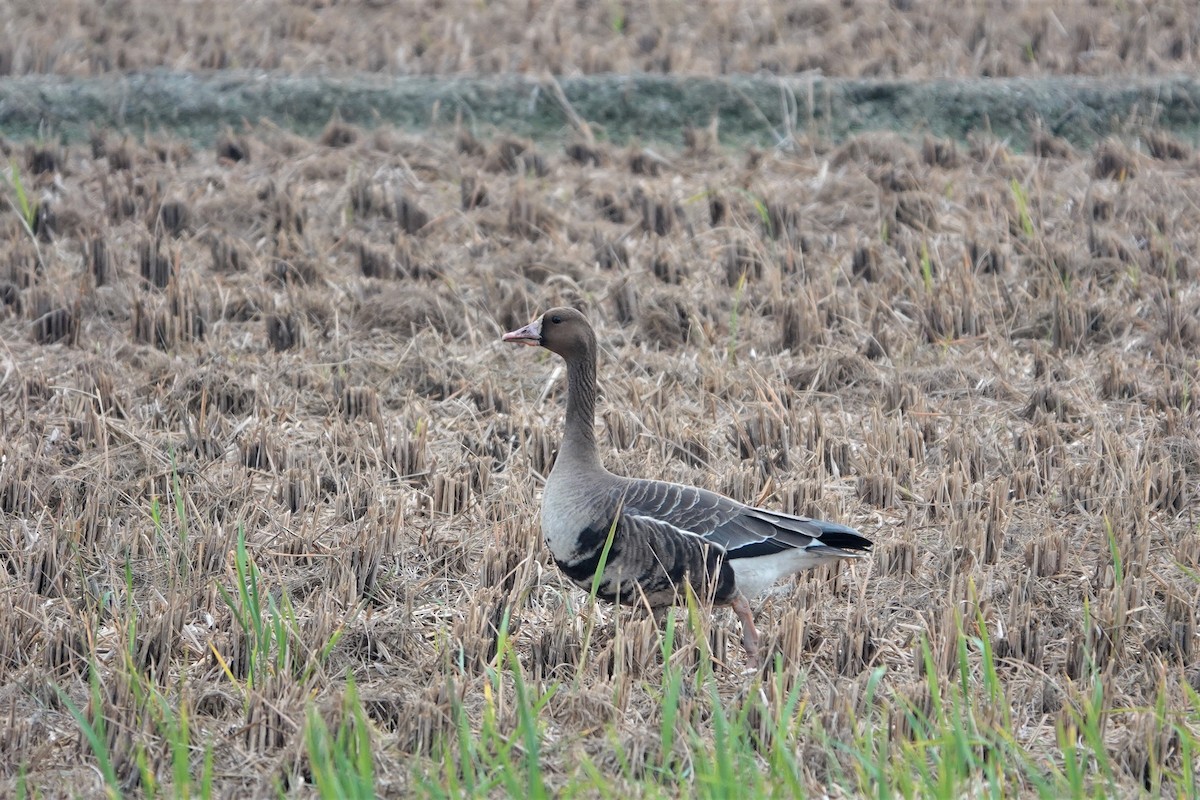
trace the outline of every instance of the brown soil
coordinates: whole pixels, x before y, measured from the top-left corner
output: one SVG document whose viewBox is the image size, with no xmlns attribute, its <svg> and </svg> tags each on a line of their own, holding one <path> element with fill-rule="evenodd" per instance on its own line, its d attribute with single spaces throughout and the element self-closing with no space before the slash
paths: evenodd
<svg viewBox="0 0 1200 800">
<path fill-rule="evenodd" d="M 845 730 L 875 666 L 887 666 L 886 688 L 920 692 L 919 637 L 927 635 L 947 676 L 955 660 L 954 614 L 985 621 L 1001 660 L 1001 680 L 1026 746 L 1053 745 L 1053 726 L 1087 684 L 1090 658 L 1116 707 L 1148 708 L 1160 686 L 1180 703 L 1183 683 L 1200 684 L 1195 658 L 1200 587 L 1182 571 L 1200 566 L 1194 502 L 1200 477 L 1198 407 L 1200 164 L 1187 145 L 1158 136 L 1145 155 L 1113 141 L 1085 153 L 1048 139 L 1029 157 L 982 138 L 967 147 L 932 138 L 916 149 L 888 134 L 794 152 L 724 153 L 697 132 L 682 152 L 580 146 L 548 151 L 518 140 L 442 142 L 332 125 L 318 143 L 270 128 L 248 131 L 201 150 L 160 138 L 143 144 L 98 134 L 90 147 L 32 146 L 11 152 L 38 207 L 31 236 L 16 213 L 4 214 L 0 276 L 0 562 L 1 786 L 12 787 L 22 761 L 32 786 L 95 794 L 97 774 L 74 767 L 82 739 L 53 685 L 86 706 L 88 660 L 99 663 L 114 755 L 123 776 L 134 774 L 133 743 L 156 740 L 139 728 L 127 670 L 146 674 L 189 712 L 196 742 L 214 742 L 221 790 L 265 793 L 300 774 L 303 698 L 333 707 L 353 674 L 376 727 L 384 785 L 402 788 L 415 755 L 427 754 L 460 701 L 476 719 L 501 612 L 510 608 L 523 667 L 537 688 L 559 680 L 546 756 L 553 775 L 582 751 L 607 764 L 614 733 L 630 753 L 645 753 L 657 730 L 655 641 L 648 621 L 604 609 L 583 664 L 583 600 L 549 563 L 537 537 L 537 481 L 554 457 L 564 388 L 554 358 L 501 345 L 497 337 L 552 303 L 578 304 L 595 321 L 603 347 L 601 429 L 610 466 L 627 473 L 694 483 L 777 508 L 851 522 L 878 542 L 871 562 L 801 577 L 758 605 L 759 623 L 832 737 Z M 302 626 L 301 666 L 242 698 L 221 663 L 243 668 L 247 643 L 217 588 L 231 589 L 238 528 L 275 598 L 285 589 Z M 730 697 L 744 684 L 734 622 L 720 611 L 711 630 Z M 1146 727 L 1136 714 L 1107 723 L 1132 787 L 1152 750 L 1126 750 Z M 316 655 L 336 630 L 342 635 L 326 662 Z M 1108 529 L 1124 563 L 1115 581 Z"/>
</svg>

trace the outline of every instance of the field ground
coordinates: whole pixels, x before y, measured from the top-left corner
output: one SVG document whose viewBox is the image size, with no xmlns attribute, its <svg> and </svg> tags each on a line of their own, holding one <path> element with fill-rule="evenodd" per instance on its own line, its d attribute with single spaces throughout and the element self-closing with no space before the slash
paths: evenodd
<svg viewBox="0 0 1200 800">
<path fill-rule="evenodd" d="M 545 0 L 541 2 L 481 2 L 474 0 L 197 0 L 182 6 L 145 0 L 10 0 L 0 12 L 8 40 L 0 51 L 0 75 L 50 74 L 80 76 L 163 68 L 183 71 L 245 69 L 300 73 L 352 71 L 400 75 L 645 73 L 703 75 L 816 73 L 844 77 L 925 79 L 1056 75 L 1133 76 L 1195 73 L 1200 62 L 1200 23 L 1189 0 L 979 0 L 961 5 L 926 0 L 814 0 L 800 4 L 763 0 L 747 3 L 711 0 L 685 4 L 666 0 Z"/>
<path fill-rule="evenodd" d="M 884 128 L 958 137 L 967 126 L 983 127 L 1024 147 L 1032 123 L 1084 146 L 1110 133 L 1128 134 L 1146 124 L 1166 126 L 1193 140 L 1199 128 L 1200 25 L 1189 1 L 1103 2 L 1096 0 L 1012 0 L 949 4 L 927 0 L 812 0 L 797 5 L 770 0 L 637 3 L 589 0 L 516 3 L 473 0 L 196 0 L 183 6 L 143 0 L 13 0 L 0 7 L 0 27 L 9 37 L 0 47 L 0 76 L 10 76 L 0 119 L 5 135 L 86 134 L 89 125 L 156 130 L 163 125 L 209 142 L 221 125 L 267 120 L 312 134 L 337 109 L 347 121 L 421 127 L 462 114 L 470 124 L 538 137 L 563 129 L 566 121 L 547 78 L 554 75 L 579 113 L 613 141 L 677 139 L 682 125 L 704 125 L 719 110 L 723 137 L 773 144 L 795 126 L 821 138 Z M 978 84 L 974 78 L 1018 80 Z"/>
<path fill-rule="evenodd" d="M 417 135 L 333 123 L 312 139 L 267 124 L 228 130 L 210 143 L 97 129 L 88 143 L 2 142 L 9 167 L 0 241 L 0 796 L 300 796 L 565 794 L 571 796 L 1200 796 L 1200 758 L 1200 418 L 1200 162 L 1191 142 L 1148 128 L 1082 150 L 1044 131 L 1024 154 L 985 134 L 963 141 L 882 133 L 763 150 L 722 148 L 702 129 L 676 149 L 530 142 L 506 135 Z M 745 500 L 853 524 L 877 543 L 871 559 L 798 577 L 757 604 L 757 618 L 775 660 L 761 676 L 748 675 L 733 616 L 681 608 L 661 631 L 649 617 L 593 604 L 561 579 L 537 537 L 538 480 L 551 466 L 562 418 L 562 368 L 551 355 L 502 345 L 498 336 L 555 303 L 583 307 L 601 337 L 599 438 L 615 471 L 703 485 Z M 1194 61 L 1196 32 L 1183 6 L 1124 4 L 1090 15 L 1082 4 L 1018 4 L 1005 23 L 1037 18 L 1086 40 L 1120 72 Z M 248 4 L 246 14 L 308 15 L 310 33 L 339 15 L 348 29 L 311 38 L 312 51 L 354 58 L 360 22 L 408 7 L 388 4 Z M 36 36 L 25 32 L 9 70 L 87 74 L 111 68 L 65 26 L 57 49 Z M 156 64 L 188 68 L 205 50 L 182 20 Z M 130 40 L 87 3 L 61 3 L 99 43 Z M 941 4 L 858 3 L 859 20 L 908 20 Z M 673 64 L 715 73 L 704 37 Z M 148 4 L 129 1 L 148 43 L 159 22 Z M 894 74 L 944 70 L 905 50 Z M 830 43 L 847 34 L 841 4 L 828 4 Z M 35 4 L 13 3 L 5 24 L 38 22 Z M 1144 46 L 1125 61 L 1117 44 L 1139 30 Z M 496 69 L 508 68 L 505 30 L 497 23 Z M 1080 72 L 1081 59 L 1022 71 Z M 243 24 L 223 38 L 228 53 L 242 46 Z M 614 46 L 615 70 L 639 66 Z"/>
<path fill-rule="evenodd" d="M 151 687 L 188 718 L 195 747 L 212 746 L 220 786 L 264 791 L 302 775 L 303 707 L 335 708 L 352 676 L 371 720 L 380 780 L 402 784 L 462 714 L 479 727 L 502 615 L 532 692 L 558 687 L 541 720 L 550 782 L 572 782 L 581 757 L 637 775 L 657 758 L 663 667 L 650 621 L 585 606 L 548 563 L 536 537 L 537 479 L 552 461 L 563 389 L 554 360 L 500 345 L 496 338 L 554 302 L 582 305 L 596 322 L 604 348 L 602 426 L 611 464 L 631 473 L 691 482 L 789 510 L 852 522 L 879 543 L 871 563 L 802 577 L 760 606 L 760 621 L 803 701 L 798 724 L 848 742 L 867 718 L 904 740 L 905 709 L 929 704 L 923 641 L 939 683 L 956 679 L 958 631 L 989 634 L 1020 747 L 1043 760 L 1093 690 L 1104 692 L 1103 736 L 1119 786 L 1183 770 L 1175 725 L 1195 725 L 1198 535 L 1193 511 L 1200 455 L 1192 388 L 1198 379 L 1197 160 L 1185 143 L 1151 138 L 1147 156 L 1114 141 L 1085 154 L 1047 141 L 1043 156 L 1013 156 L 995 141 L 906 143 L 891 135 L 858 138 L 835 150 L 739 154 L 697 147 L 665 156 L 635 150 L 541 151 L 514 140 L 439 142 L 334 126 L 319 143 L 274 130 L 253 131 L 199 151 L 171 141 L 100 138 L 90 147 L 26 147 L 12 153 L 37 211 L 5 215 L 3 408 L 4 628 L 5 781 L 21 775 L 45 793 L 65 779 L 87 794 L 98 773 L 70 766 L 82 741 L 66 700 L 87 708 L 89 664 L 95 666 L 115 774 L 131 782 L 141 747 L 152 766 L 170 757 L 145 711 Z M 236 558 L 239 531 L 285 632 L 244 631 Z M 723 613 L 700 629 L 722 661 L 714 679 L 725 703 L 747 686 L 732 621 Z M 832 766 L 806 752 L 799 774 L 810 789 L 828 781 Z M 700 733 L 711 710 L 700 695 L 679 711 Z"/>
</svg>

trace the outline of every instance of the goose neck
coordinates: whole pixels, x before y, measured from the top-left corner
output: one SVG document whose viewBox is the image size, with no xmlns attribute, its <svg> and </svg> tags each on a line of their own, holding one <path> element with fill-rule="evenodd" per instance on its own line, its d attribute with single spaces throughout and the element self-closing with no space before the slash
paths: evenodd
<svg viewBox="0 0 1200 800">
<path fill-rule="evenodd" d="M 570 454 L 572 459 L 599 463 L 594 427 L 596 392 L 596 362 L 593 354 L 589 354 L 568 361 L 568 388 L 565 432 L 561 452 Z"/>
</svg>

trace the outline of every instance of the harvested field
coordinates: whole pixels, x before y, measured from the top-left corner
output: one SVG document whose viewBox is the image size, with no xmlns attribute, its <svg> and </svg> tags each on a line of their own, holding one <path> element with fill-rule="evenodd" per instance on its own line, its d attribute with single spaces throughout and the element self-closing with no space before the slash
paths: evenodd
<svg viewBox="0 0 1200 800">
<path fill-rule="evenodd" d="M 963 4 L 920 0 L 817 0 L 806 3 L 703 1 L 692 3 L 576 0 L 572 2 L 481 3 L 470 0 L 193 0 L 181 8 L 148 0 L 9 0 L 0 11 L 0 23 L 10 39 L 0 52 L 0 75 L 42 73 L 81 76 L 165 67 L 176 70 L 259 69 L 293 72 L 340 70 L 426 75 L 550 72 L 557 75 L 637 72 L 716 75 L 764 72 L 782 75 L 808 71 L 836 76 L 925 78 L 1060 75 L 1113 76 L 1195 72 L 1200 61 L 1200 24 L 1188 0 L 1105 2 L 1098 0 L 1009 0 Z"/>
<path fill-rule="evenodd" d="M 367 796 L 357 777 L 385 796 L 808 794 L 818 796 L 1200 796 L 1200 409 L 1200 162 L 1191 143 L 1149 127 L 1084 150 L 1043 132 L 1023 154 L 982 133 L 965 142 L 880 133 L 764 151 L 724 149 L 702 128 L 672 150 L 575 140 L 550 144 L 468 130 L 426 137 L 333 122 L 313 140 L 269 125 L 246 125 L 205 143 L 97 129 L 88 143 L 0 142 L 10 166 L 0 234 L 0 796 Z M 849 75 L 1128 74 L 1194 68 L 1199 33 L 1186 4 L 1013 3 L 1002 18 L 920 2 L 809 3 L 807 17 L 713 5 L 685 35 L 679 6 L 556 5 L 548 9 L 388 3 L 195 3 L 187 20 L 131 0 L 115 4 L 9 2 L 0 14 L 16 45 L 0 57 L 0 73 L 96 74 L 139 67 L 351 68 L 386 72 L 817 69 Z M 501 345 L 499 336 L 556 303 L 583 308 L 601 338 L 599 438 L 614 471 L 695 484 L 786 511 L 847 522 L 877 543 L 871 559 L 796 577 L 755 605 L 774 663 L 749 676 L 732 613 L 678 611 L 665 622 L 590 601 L 560 576 L 538 539 L 539 482 L 552 465 L 562 422 L 563 370 L 553 355 Z"/>
<path fill-rule="evenodd" d="M 160 695 L 189 720 L 194 769 L 211 746 L 219 792 L 264 794 L 310 777 L 303 741 L 305 703 L 335 717 L 351 676 L 367 712 L 381 788 L 406 791 L 459 719 L 514 726 L 513 694 L 487 695 L 503 615 L 530 692 L 556 691 L 542 713 L 546 780 L 559 787 L 577 780 L 582 759 L 634 786 L 660 757 L 660 644 L 649 619 L 586 604 L 549 563 L 537 537 L 537 481 L 553 460 L 564 390 L 557 361 L 501 345 L 497 337 L 550 304 L 578 304 L 597 323 L 602 343 L 602 438 L 621 471 L 703 485 L 744 500 L 855 523 L 878 544 L 869 563 L 800 577 L 760 605 L 759 622 L 783 666 L 776 691 L 800 693 L 799 724 L 834 741 L 857 741 L 865 724 L 911 736 L 907 708 L 929 702 L 928 669 L 945 688 L 958 679 L 961 637 L 988 634 L 1019 745 L 1038 763 L 1054 763 L 1057 739 L 1102 691 L 1104 743 L 1118 787 L 1184 771 L 1175 725 L 1195 725 L 1200 551 L 1194 507 L 1200 463 L 1196 407 L 1200 169 L 1190 148 L 1175 141 L 1015 156 L 995 141 L 906 143 L 888 134 L 792 153 L 737 153 L 696 147 L 663 155 L 601 146 L 556 148 L 511 140 L 441 142 L 333 126 L 319 143 L 255 129 L 198 149 L 161 137 L 144 143 L 102 134 L 88 147 L 28 146 L 11 151 L 37 211 L 3 215 L 0 512 L 3 516 L 0 670 L 5 794 L 21 779 L 48 797 L 64 782 L 85 796 L 100 791 L 100 775 L 76 760 L 90 749 L 69 709 L 106 721 L 107 748 L 121 786 L 139 785 L 138 754 L 165 781 L 171 756 L 145 705 Z M 748 683 L 732 617 L 722 610 L 699 630 L 715 654 L 717 696 L 686 697 L 679 713 L 703 732 L 714 701 L 738 705 Z M 289 623 L 280 640 L 240 625 L 238 541 L 242 531 L 260 591 Z M 812 740 L 800 755 L 799 780 L 814 791 L 839 774 L 853 793 L 853 767 Z M 674 666 L 699 671 L 695 635 L 681 617 Z"/>
</svg>

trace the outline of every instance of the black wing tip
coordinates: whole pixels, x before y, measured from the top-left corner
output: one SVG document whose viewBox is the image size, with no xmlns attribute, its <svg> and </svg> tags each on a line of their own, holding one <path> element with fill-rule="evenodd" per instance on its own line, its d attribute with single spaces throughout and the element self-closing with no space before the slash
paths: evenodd
<svg viewBox="0 0 1200 800">
<path fill-rule="evenodd" d="M 821 533 L 817 540 L 824 546 L 846 551 L 868 551 L 872 549 L 873 542 L 855 532 L 848 530 L 829 530 Z"/>
</svg>

